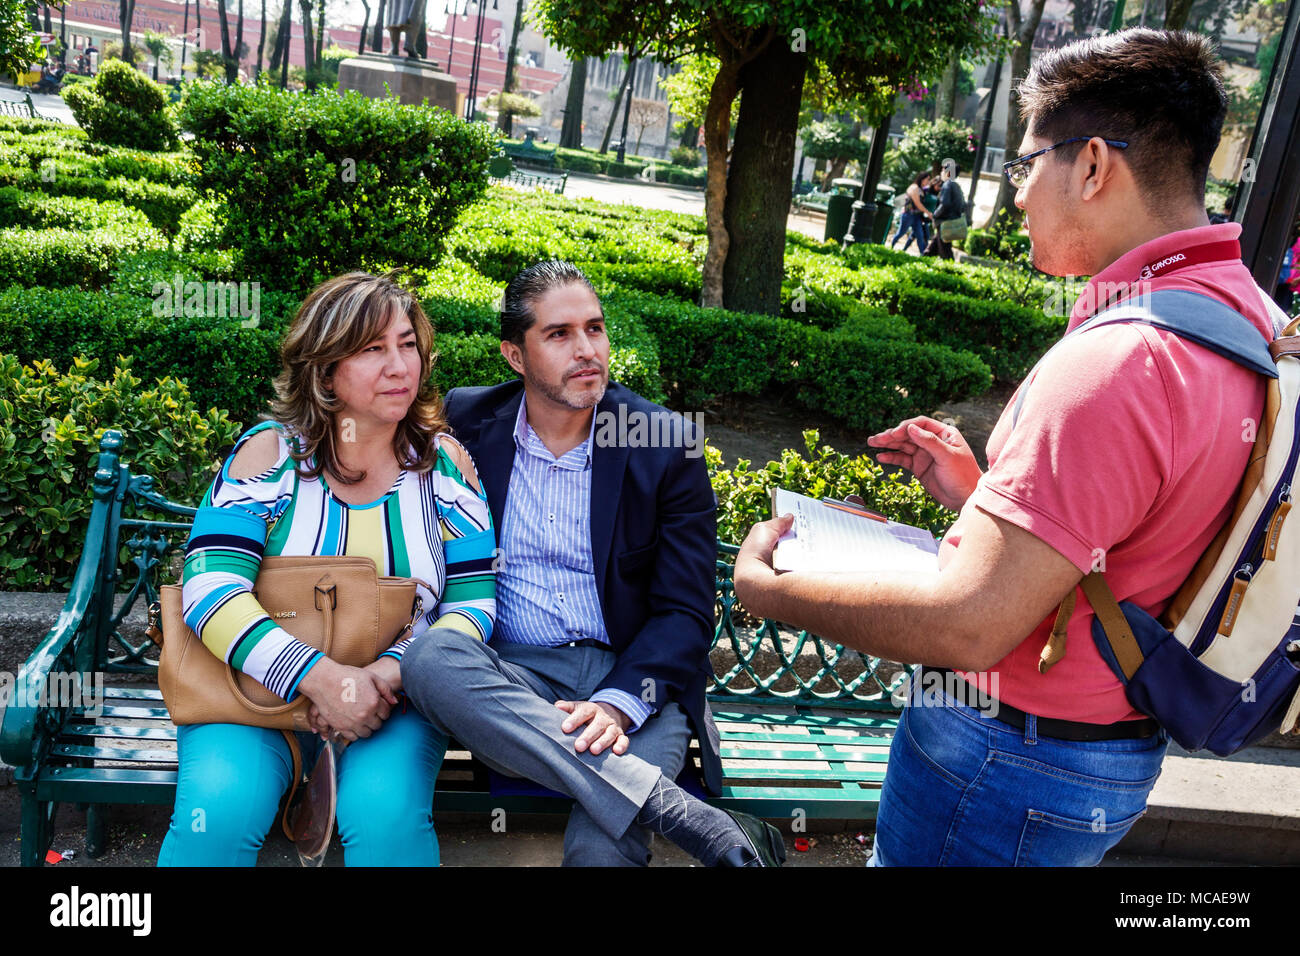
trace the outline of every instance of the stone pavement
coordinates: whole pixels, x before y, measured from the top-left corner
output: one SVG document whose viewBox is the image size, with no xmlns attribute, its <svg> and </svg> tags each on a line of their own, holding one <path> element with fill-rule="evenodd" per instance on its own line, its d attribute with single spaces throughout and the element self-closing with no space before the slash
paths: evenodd
<svg viewBox="0 0 1300 956">
<path fill-rule="evenodd" d="M 43 117 L 71 124 L 75 123 L 71 110 L 58 94 L 32 94 L 32 101 L 37 110 Z M 0 87 L 0 99 L 23 102 L 26 90 L 7 85 Z"/>
</svg>

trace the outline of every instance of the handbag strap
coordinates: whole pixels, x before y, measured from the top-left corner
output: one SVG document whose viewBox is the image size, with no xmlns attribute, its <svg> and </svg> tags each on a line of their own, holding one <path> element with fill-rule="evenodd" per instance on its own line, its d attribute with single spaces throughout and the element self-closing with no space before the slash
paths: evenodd
<svg viewBox="0 0 1300 956">
<path fill-rule="evenodd" d="M 281 823 L 282 829 L 287 838 L 292 842 L 294 837 L 290 823 L 290 815 L 294 797 L 302 781 L 303 771 L 303 762 L 301 748 L 294 733 L 287 730 L 282 731 L 291 753 L 292 763 L 292 780 L 290 788 L 283 804 L 283 810 L 281 816 Z"/>
<path fill-rule="evenodd" d="M 323 614 L 323 642 L 322 653 L 328 657 L 332 648 L 334 632 L 334 614 L 337 604 L 337 588 L 330 575 L 326 574 L 314 587 L 314 601 L 316 609 Z M 225 674 L 230 689 L 240 703 L 254 713 L 270 715 L 280 714 L 296 706 L 296 701 L 277 705 L 264 705 L 258 704 L 249 699 L 236 680 L 234 668 L 227 662 Z"/>
</svg>

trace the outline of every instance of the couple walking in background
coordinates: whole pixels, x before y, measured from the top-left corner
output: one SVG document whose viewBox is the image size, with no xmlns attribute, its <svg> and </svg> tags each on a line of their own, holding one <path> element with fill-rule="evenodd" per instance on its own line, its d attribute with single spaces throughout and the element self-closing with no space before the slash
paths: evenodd
<svg viewBox="0 0 1300 956">
<path fill-rule="evenodd" d="M 940 177 L 936 179 L 929 171 L 919 174 L 907 188 L 905 202 L 898 231 L 889 243 L 892 249 L 900 237 L 908 234 L 902 249 L 906 251 L 915 237 L 921 255 L 936 255 L 945 259 L 953 259 L 951 243 L 956 236 L 944 237 L 944 222 L 965 219 L 966 205 L 964 195 L 956 179 L 957 168 L 954 160 L 947 158 L 942 161 Z M 933 221 L 933 232 L 929 226 Z"/>
</svg>

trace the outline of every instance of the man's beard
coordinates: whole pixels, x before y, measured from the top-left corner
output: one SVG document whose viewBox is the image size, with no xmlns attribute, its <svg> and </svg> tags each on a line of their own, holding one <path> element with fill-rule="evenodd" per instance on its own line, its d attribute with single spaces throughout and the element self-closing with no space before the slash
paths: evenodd
<svg viewBox="0 0 1300 956">
<path fill-rule="evenodd" d="M 567 395 L 565 386 L 555 386 L 534 376 L 525 363 L 524 374 L 526 382 L 544 397 L 557 404 L 577 410 L 595 407 L 602 400 L 608 384 L 607 370 L 601 368 L 602 384 L 598 390 L 585 392 L 572 396 Z"/>
</svg>

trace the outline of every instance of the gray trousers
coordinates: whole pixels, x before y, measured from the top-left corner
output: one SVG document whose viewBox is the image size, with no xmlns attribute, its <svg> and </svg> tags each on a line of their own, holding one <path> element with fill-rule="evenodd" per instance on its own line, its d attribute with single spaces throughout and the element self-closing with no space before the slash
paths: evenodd
<svg viewBox="0 0 1300 956">
<path fill-rule="evenodd" d="M 617 659 L 613 651 L 592 647 L 545 647 L 499 642 L 486 645 L 458 631 L 442 628 L 424 633 L 404 652 L 401 668 L 404 692 L 427 719 L 465 745 L 483 763 L 503 774 L 526 778 L 576 799 L 564 839 L 564 866 L 645 866 L 649 861 L 650 831 L 632 822 L 661 775 L 674 780 L 684 763 L 690 736 L 688 717 L 674 701 L 665 705 L 630 736 L 628 753 L 617 755 L 607 748 L 598 755 L 574 750 L 582 729 L 566 735 L 560 727 L 568 715 L 553 705 L 556 700 L 587 701 Z"/>
</svg>

